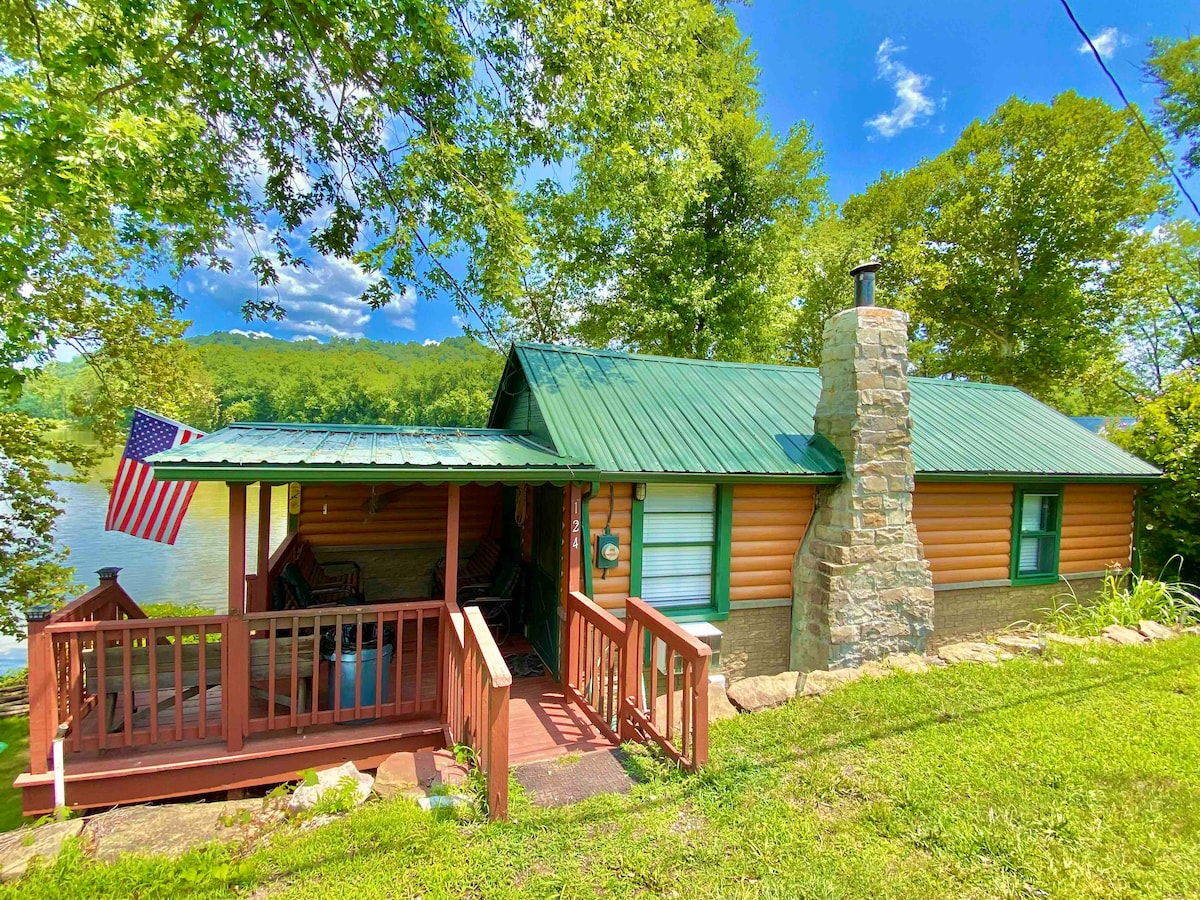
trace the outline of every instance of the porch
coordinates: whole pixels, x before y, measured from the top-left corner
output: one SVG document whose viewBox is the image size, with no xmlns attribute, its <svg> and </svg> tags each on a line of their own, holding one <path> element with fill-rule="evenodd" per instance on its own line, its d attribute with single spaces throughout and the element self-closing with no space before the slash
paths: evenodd
<svg viewBox="0 0 1200 900">
<path fill-rule="evenodd" d="M 65 804 L 79 809 L 240 789 L 291 780 L 302 770 L 350 761 L 370 770 L 393 752 L 467 745 L 485 776 L 491 817 L 506 815 L 509 764 L 610 746 L 621 740 L 653 741 L 689 769 L 705 762 L 708 648 L 640 601 L 630 598 L 620 620 L 579 593 L 582 569 L 577 534 L 581 487 L 570 484 L 545 493 L 520 550 L 524 564 L 542 561 L 540 619 L 525 623 L 501 645 L 480 606 L 460 604 L 459 566 L 445 565 L 441 596 L 274 609 L 275 586 L 305 540 L 302 528 L 268 554 L 271 485 L 259 486 L 258 576 L 245 574 L 246 484 L 230 484 L 229 611 L 211 616 L 149 619 L 109 571 L 94 590 L 44 618 L 30 618 L 31 770 L 18 778 L 27 815 L 51 812 L 56 804 L 51 746 L 56 735 L 63 737 Z M 463 484 L 445 484 L 444 559 L 459 561 Z M 547 673 L 515 680 L 504 657 L 537 651 Z M 655 703 L 660 694 L 676 702 Z"/>
</svg>

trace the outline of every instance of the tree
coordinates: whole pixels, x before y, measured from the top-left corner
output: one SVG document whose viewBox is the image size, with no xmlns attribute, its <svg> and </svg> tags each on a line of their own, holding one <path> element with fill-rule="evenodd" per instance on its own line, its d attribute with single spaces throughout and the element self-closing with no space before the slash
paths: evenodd
<svg viewBox="0 0 1200 900">
<path fill-rule="evenodd" d="M 270 289 L 286 266 L 303 266 L 308 252 L 352 259 L 378 276 L 362 299 L 376 307 L 410 286 L 425 297 L 444 289 L 483 320 L 518 292 L 531 241 L 519 189 L 527 167 L 572 161 L 582 182 L 610 171 L 609 159 L 665 159 L 703 145 L 708 131 L 706 110 L 691 100 L 703 87 L 701 35 L 721 16 L 708 2 L 561 0 L 450 4 L 300 0 L 252 4 L 230 0 L 0 0 L 0 394 L 15 403 L 23 382 L 67 347 L 84 354 L 97 379 L 95 427 L 108 438 L 131 403 L 150 402 L 162 413 L 184 415 L 198 388 L 178 344 L 182 300 L 170 286 L 182 270 L 200 264 L 227 267 L 221 249 L 236 235 L 258 247 L 251 263 L 266 293 L 246 300 L 249 313 L 284 316 Z M 0 536 L 0 609 L 58 597 L 62 581 L 48 547 L 55 514 L 48 481 L 51 462 L 83 464 L 80 450 L 47 440 L 46 430 L 17 411 L 0 422 L 0 457 L 10 474 Z M 688 196 L 692 185 L 684 171 L 664 200 Z M 448 261 L 462 256 L 466 271 L 456 278 Z"/>
<path fill-rule="evenodd" d="M 547 179 L 530 202 L 537 228 L 536 272 L 515 315 L 520 330 L 538 339 L 572 338 L 588 343 L 677 356 L 742 360 L 773 358 L 778 352 L 787 300 L 778 282 L 779 235 L 810 220 L 824 193 L 824 178 L 819 172 L 820 152 L 807 125 L 801 122 L 782 138 L 763 126 L 758 117 L 757 71 L 747 45 L 730 19 L 715 19 L 705 37 L 708 94 L 699 98 L 698 120 L 713 120 L 700 147 L 678 149 L 665 159 L 638 161 L 605 179 L 591 178 L 565 187 Z M 670 200 L 688 183 L 695 187 L 682 205 Z"/>
<path fill-rule="evenodd" d="M 850 305 L 853 295 L 849 272 L 855 266 L 871 258 L 875 245 L 870 229 L 852 225 L 841 217 L 836 207 L 827 204 L 814 222 L 804 227 L 785 230 L 782 236 L 779 281 L 789 289 L 792 299 L 786 319 L 785 342 L 782 355 L 786 360 L 808 366 L 820 366 L 823 328 L 829 317 Z"/>
<path fill-rule="evenodd" d="M 1139 264 L 1148 222 L 1171 205 L 1166 178 L 1144 136 L 1127 115 L 1103 102 L 1067 92 L 1047 105 L 1012 98 L 987 119 L 970 124 L 950 150 L 901 174 L 889 174 L 846 203 L 842 214 L 850 226 L 870 232 L 884 264 L 879 279 L 881 297 L 911 312 L 914 322 L 913 358 L 921 375 L 961 377 L 1012 384 L 1045 398 L 1102 361 L 1117 368 L 1122 338 L 1118 326 L 1130 298 L 1117 289 L 1127 265 Z"/>
<path fill-rule="evenodd" d="M 1165 566 L 1175 554 L 1183 557 L 1183 579 L 1200 584 L 1200 373 L 1193 367 L 1165 378 L 1161 393 L 1144 399 L 1138 410 L 1138 421 L 1129 429 L 1115 432 L 1109 437 L 1129 451 L 1160 467 L 1165 474 L 1162 480 L 1147 488 L 1142 501 L 1142 518 L 1144 525 L 1141 544 L 1147 569 L 1155 571 Z"/>
<path fill-rule="evenodd" d="M 1152 53 L 1146 64 L 1145 71 L 1148 78 L 1160 88 L 1157 120 L 1176 140 L 1188 145 L 1183 158 L 1190 172 L 1200 169 L 1200 37 L 1192 37 L 1185 40 L 1159 38 L 1152 43 Z"/>
</svg>

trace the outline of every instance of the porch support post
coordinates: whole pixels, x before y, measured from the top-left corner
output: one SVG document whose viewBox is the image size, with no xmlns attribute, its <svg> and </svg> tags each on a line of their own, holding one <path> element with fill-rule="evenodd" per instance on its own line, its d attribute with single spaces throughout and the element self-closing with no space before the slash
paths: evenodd
<svg viewBox="0 0 1200 900">
<path fill-rule="evenodd" d="M 561 593 L 557 605 L 559 628 L 559 670 L 561 683 L 566 687 L 571 676 L 567 648 L 572 638 L 567 628 L 567 597 L 572 592 L 581 590 L 582 584 L 581 560 L 582 556 L 582 489 L 580 484 L 572 483 L 565 486 L 563 492 L 563 506 L 562 575 L 560 586 Z"/>
<path fill-rule="evenodd" d="M 44 630 L 49 623 L 50 608 L 46 607 L 35 615 L 31 609 L 27 627 L 29 727 L 29 757 L 30 773 L 34 775 L 44 774 L 49 770 L 48 761 L 57 724 L 55 720 L 58 712 L 54 655 L 51 635 Z"/>
<path fill-rule="evenodd" d="M 582 489 L 580 484 L 572 483 L 564 488 L 564 516 L 563 569 L 566 574 L 564 590 L 568 593 L 581 590 L 582 582 Z M 565 605 L 565 595 L 562 604 Z"/>
<path fill-rule="evenodd" d="M 269 482 L 261 482 L 259 488 L 256 576 L 256 595 L 253 599 L 254 612 L 266 612 L 269 608 L 269 589 L 268 576 L 270 553 L 272 486 Z"/>
<path fill-rule="evenodd" d="M 443 599 L 448 602 L 456 602 L 458 588 L 457 579 L 458 571 L 460 516 L 460 485 L 451 483 L 448 487 L 446 529 L 446 542 L 445 595 Z"/>
<path fill-rule="evenodd" d="M 229 483 L 229 518 L 228 597 L 230 613 L 245 614 L 246 524 L 247 491 L 245 484 Z"/>
</svg>

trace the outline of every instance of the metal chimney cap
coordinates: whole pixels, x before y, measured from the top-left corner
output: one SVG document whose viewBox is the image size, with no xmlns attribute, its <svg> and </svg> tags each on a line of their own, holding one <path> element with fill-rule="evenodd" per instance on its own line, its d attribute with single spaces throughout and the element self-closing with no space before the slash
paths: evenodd
<svg viewBox="0 0 1200 900">
<path fill-rule="evenodd" d="M 865 273 L 873 273 L 878 271 L 883 266 L 881 262 L 873 260 L 861 263 L 851 269 L 849 274 L 855 277 Z"/>
</svg>

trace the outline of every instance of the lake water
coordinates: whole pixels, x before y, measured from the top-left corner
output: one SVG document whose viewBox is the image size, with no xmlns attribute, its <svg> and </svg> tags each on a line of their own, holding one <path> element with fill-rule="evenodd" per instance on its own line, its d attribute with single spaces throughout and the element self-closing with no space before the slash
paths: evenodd
<svg viewBox="0 0 1200 900">
<path fill-rule="evenodd" d="M 56 484 L 65 511 L 58 521 L 56 543 L 69 551 L 69 563 L 76 568 L 76 580 L 89 589 L 99 583 L 94 571 L 105 566 L 121 566 L 119 582 L 137 603 L 168 602 L 199 604 L 218 612 L 227 609 L 228 525 L 228 489 L 224 483 L 199 483 L 174 545 L 155 543 L 122 533 L 104 531 L 109 491 L 107 484 L 114 476 L 119 454 L 104 462 L 86 483 L 60 482 Z M 0 674 L 26 665 L 25 643 L 0 636 Z M 247 550 L 247 573 L 256 571 L 257 491 L 252 485 L 248 493 Z M 276 486 L 272 498 L 272 549 L 286 536 L 286 488 Z"/>
</svg>

